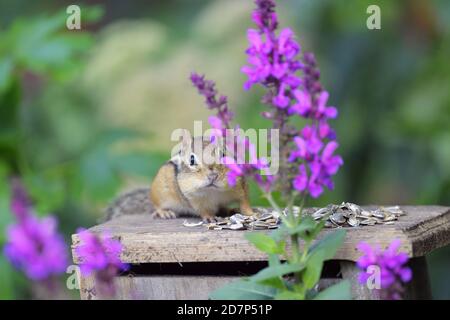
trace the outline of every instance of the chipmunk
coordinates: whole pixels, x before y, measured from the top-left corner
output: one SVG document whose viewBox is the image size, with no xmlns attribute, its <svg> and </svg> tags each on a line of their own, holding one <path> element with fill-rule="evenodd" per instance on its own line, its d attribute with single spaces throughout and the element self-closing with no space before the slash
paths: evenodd
<svg viewBox="0 0 450 320">
<path fill-rule="evenodd" d="M 225 165 L 217 163 L 208 164 L 205 157 L 212 155 L 207 152 L 221 152 L 202 136 L 182 141 L 181 150 L 168 162 L 161 167 L 153 181 L 150 190 L 150 199 L 155 208 L 154 215 L 160 218 L 173 218 L 180 214 L 186 213 L 200 216 L 203 220 L 212 221 L 218 212 L 234 202 L 239 202 L 241 214 L 249 215 L 253 214 L 248 198 L 248 191 L 245 179 L 239 178 L 234 187 L 230 187 L 227 182 L 227 175 L 228 169 Z M 202 146 L 201 150 L 195 150 L 198 145 Z"/>
<path fill-rule="evenodd" d="M 144 188 L 133 191 L 121 197 L 111 206 L 107 210 L 107 221 L 120 215 L 149 212 L 156 218 L 174 218 L 181 215 L 190 215 L 199 216 L 205 221 L 213 221 L 220 211 L 227 210 L 229 205 L 233 203 L 238 203 L 240 207 L 240 212 L 246 215 L 254 215 L 249 202 L 247 184 L 243 177 L 238 178 L 234 187 L 230 187 L 227 182 L 227 175 L 228 169 L 225 165 L 217 163 L 207 164 L 207 161 L 203 161 L 207 151 L 211 151 L 211 145 L 208 138 L 197 137 L 192 139 L 182 140 L 180 151 L 161 167 L 152 182 L 150 189 Z M 213 146 L 212 152 L 221 152 L 218 148 Z M 202 145 L 201 150 L 195 150 L 197 145 Z"/>
</svg>

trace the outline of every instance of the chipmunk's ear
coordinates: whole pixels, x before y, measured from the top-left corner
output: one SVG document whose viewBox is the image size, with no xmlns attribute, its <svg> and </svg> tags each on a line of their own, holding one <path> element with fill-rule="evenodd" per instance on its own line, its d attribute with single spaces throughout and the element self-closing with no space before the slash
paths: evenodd
<svg viewBox="0 0 450 320">
<path fill-rule="evenodd" d="M 183 135 L 181 143 L 181 154 L 184 156 L 191 154 L 192 150 L 192 138 L 191 134 L 188 130 L 184 130 L 183 133 Z"/>
<path fill-rule="evenodd" d="M 189 131 L 185 129 L 182 130 L 181 143 L 181 148 L 180 153 L 182 157 L 184 157 L 188 155 L 192 152 L 192 137 Z"/>
<path fill-rule="evenodd" d="M 182 159 L 181 154 L 179 153 L 174 155 L 173 155 L 170 160 L 170 162 L 171 162 L 178 168 L 180 168 L 183 160 Z"/>
<path fill-rule="evenodd" d="M 171 162 L 177 164 L 181 164 L 184 158 L 189 156 L 191 152 L 192 144 L 192 138 L 189 131 L 185 129 L 176 129 L 172 134 L 171 140 L 179 142 L 172 148 L 171 157 Z"/>
<path fill-rule="evenodd" d="M 192 151 L 192 137 L 190 133 L 187 129 L 178 129 L 172 134 L 172 139 L 174 140 L 178 140 L 178 144 L 176 145 L 172 151 L 172 156 L 176 155 L 174 154 L 180 154 L 182 158 L 183 157 L 189 155 Z M 176 136 L 173 135 L 176 131 Z"/>
</svg>

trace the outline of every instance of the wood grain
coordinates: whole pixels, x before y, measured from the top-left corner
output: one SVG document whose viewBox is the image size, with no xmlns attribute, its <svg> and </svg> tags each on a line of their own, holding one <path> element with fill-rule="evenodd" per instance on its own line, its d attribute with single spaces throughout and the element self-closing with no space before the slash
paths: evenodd
<svg viewBox="0 0 450 320">
<path fill-rule="evenodd" d="M 114 278 L 114 284 L 116 293 L 113 297 L 104 295 L 95 288 L 96 281 L 90 277 L 83 278 L 80 292 L 82 300 L 98 300 L 107 299 L 130 300 L 207 300 L 211 292 L 224 285 L 238 278 L 234 276 L 150 276 L 129 277 L 118 277 Z"/>
<path fill-rule="evenodd" d="M 267 259 L 266 255 L 255 249 L 244 237 L 245 233 L 250 231 L 207 230 L 204 226 L 190 228 L 182 225 L 184 220 L 195 222 L 199 220 L 192 218 L 188 219 L 154 220 L 147 214 L 138 214 L 118 218 L 89 229 L 96 233 L 108 230 L 114 237 L 120 240 L 124 247 L 121 258 L 124 262 L 131 263 L 189 262 L 230 261 L 261 261 Z M 354 261 L 361 255 L 355 247 L 361 240 L 371 244 L 378 244 L 385 248 L 394 239 L 400 239 L 402 243 L 401 251 L 405 252 L 411 257 L 419 257 L 450 243 L 450 208 L 441 206 L 401 206 L 407 215 L 401 216 L 395 224 L 388 225 L 365 226 L 353 228 L 346 228 L 347 234 L 343 245 L 336 254 L 335 259 Z M 78 235 L 72 235 L 74 249 L 79 243 Z M 334 230 L 326 229 L 322 232 L 321 237 Z M 80 262 L 73 249 L 74 263 Z"/>
<path fill-rule="evenodd" d="M 352 298 L 356 300 L 380 300 L 380 296 L 378 290 L 370 290 L 367 286 L 360 284 L 358 280 L 361 270 L 357 267 L 355 263 L 350 261 L 342 261 L 340 262 L 342 278 L 350 281 L 351 285 L 351 290 Z"/>
</svg>

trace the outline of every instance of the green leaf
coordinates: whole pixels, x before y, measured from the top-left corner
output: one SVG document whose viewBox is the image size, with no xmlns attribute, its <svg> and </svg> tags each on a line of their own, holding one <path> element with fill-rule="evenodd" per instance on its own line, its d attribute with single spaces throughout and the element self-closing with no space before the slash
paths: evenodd
<svg viewBox="0 0 450 320">
<path fill-rule="evenodd" d="M 342 244 L 345 238 L 346 231 L 342 229 L 334 231 L 333 233 L 328 234 L 318 241 L 311 247 L 310 254 L 311 255 L 315 254 L 318 251 L 323 251 L 323 256 L 324 260 L 332 259 L 335 255 L 337 250 Z"/>
<path fill-rule="evenodd" d="M 61 172 L 56 167 L 49 170 L 43 170 L 39 172 L 33 172 L 26 170 L 23 173 L 22 179 L 31 197 L 34 201 L 34 206 L 37 212 L 42 215 L 53 213 L 63 205 L 66 196 L 65 191 L 66 193 L 64 182 L 61 178 L 62 176 Z"/>
<path fill-rule="evenodd" d="M 8 181 L 7 176 L 9 172 L 7 167 L 4 163 L 0 161 L 0 249 L 6 240 L 6 232 L 7 226 L 13 223 L 14 219 L 12 214 L 10 211 L 10 189 Z"/>
<path fill-rule="evenodd" d="M 320 279 L 324 261 L 325 253 L 323 250 L 319 250 L 312 253 L 307 260 L 306 264 L 306 268 L 302 274 L 302 279 L 306 290 L 312 289 Z"/>
<path fill-rule="evenodd" d="M 261 282 L 269 279 L 274 278 L 280 277 L 294 272 L 298 272 L 304 269 L 304 265 L 299 263 L 293 264 L 286 263 L 278 265 L 266 267 L 266 268 L 260 271 L 256 274 L 250 277 L 250 280 L 256 282 Z"/>
<path fill-rule="evenodd" d="M 7 88 L 10 83 L 13 70 L 13 64 L 12 59 L 5 58 L 1 60 L 0 61 L 0 95 Z"/>
<path fill-rule="evenodd" d="M 268 260 L 269 266 L 273 266 L 281 264 L 279 256 L 276 254 L 269 254 L 268 256 Z"/>
<path fill-rule="evenodd" d="M 81 7 L 82 13 L 82 18 L 84 21 L 91 22 L 96 22 L 100 20 L 103 16 L 104 14 L 104 8 L 99 5 L 95 6 Z"/>
<path fill-rule="evenodd" d="M 117 128 L 113 129 L 109 129 L 103 132 L 99 138 L 97 143 L 96 144 L 105 146 L 109 146 L 121 141 L 123 141 L 127 139 L 134 139 L 143 138 L 142 133 L 136 130 L 125 128 Z"/>
<path fill-rule="evenodd" d="M 259 284 L 274 288 L 283 290 L 286 289 L 286 285 L 282 277 L 277 277 L 273 278 L 267 279 L 266 280 L 258 282 Z"/>
<path fill-rule="evenodd" d="M 316 222 L 313 218 L 309 216 L 304 216 L 306 217 L 303 217 L 299 225 L 294 228 L 288 230 L 291 235 L 297 235 L 304 240 L 309 242 L 315 239 L 320 232 L 323 228 L 324 224 L 325 221 Z"/>
<path fill-rule="evenodd" d="M 116 143 L 130 139 L 135 139 L 141 136 L 138 131 L 126 129 L 112 129 L 104 132 L 99 136 L 97 140 L 84 154 L 80 159 L 79 168 L 79 174 L 81 178 L 84 194 L 90 198 L 95 200 L 105 201 L 110 199 L 117 191 L 121 184 L 121 177 L 122 169 L 126 166 L 130 167 L 130 163 L 124 164 L 126 162 L 118 160 L 119 156 L 112 153 L 112 148 Z M 137 164 L 136 158 L 132 161 Z M 142 166 L 142 162 L 139 158 L 140 165 Z"/>
<path fill-rule="evenodd" d="M 297 235 L 295 234 L 303 235 L 306 233 L 312 233 L 315 228 L 317 224 L 311 217 L 307 216 L 303 218 L 302 219 L 300 223 L 300 224 L 293 228 L 288 228 L 288 231 L 290 235 Z"/>
<path fill-rule="evenodd" d="M 227 284 L 220 288 L 214 291 L 210 295 L 210 299 L 217 300 L 264 300 L 273 299 L 275 295 L 275 289 L 252 282 L 244 279 L 240 279 Z"/>
<path fill-rule="evenodd" d="M 280 289 L 285 289 L 286 286 L 281 276 L 277 278 L 270 279 L 262 282 L 264 283 L 262 284 L 268 285 L 268 286 Z M 281 262 L 278 254 L 270 254 L 269 253 L 268 258 L 269 267 L 277 266 L 281 264 Z"/>
<path fill-rule="evenodd" d="M 349 281 L 348 280 L 344 280 L 318 293 L 314 298 L 314 300 L 348 300 L 352 299 L 351 290 L 351 285 Z"/>
<path fill-rule="evenodd" d="M 158 170 L 161 166 L 167 159 L 167 155 L 162 155 L 154 153 L 129 152 L 125 154 L 114 155 L 112 160 L 115 166 L 119 172 L 126 174 L 131 174 L 140 177 L 144 177 L 149 180 L 151 177 L 155 176 Z"/>
<path fill-rule="evenodd" d="M 264 252 L 270 254 L 282 254 L 284 251 L 284 246 L 280 245 L 276 241 L 266 234 L 259 232 L 256 233 L 248 233 L 245 235 L 246 239 L 252 243 L 255 247 Z"/>
<path fill-rule="evenodd" d="M 276 241 L 277 242 L 279 242 L 286 238 L 289 234 L 288 228 L 283 224 L 278 228 L 274 230 L 270 233 L 270 237 Z"/>
<path fill-rule="evenodd" d="M 5 256 L 0 255 L 0 284 L 1 288 L 0 293 L 0 300 L 5 300 L 14 299 L 14 289 L 15 285 L 14 280 L 14 271 L 12 267 L 8 261 L 3 257 Z"/>
<path fill-rule="evenodd" d="M 290 291 L 288 289 L 277 294 L 275 297 L 276 300 L 304 300 L 304 295 L 298 292 Z"/>
<path fill-rule="evenodd" d="M 111 198 L 120 186 L 120 178 L 113 165 L 106 150 L 100 146 L 98 149 L 94 149 L 81 159 L 80 166 L 80 175 L 83 182 L 84 194 L 95 200 L 107 200 Z"/>
<path fill-rule="evenodd" d="M 12 81 L 4 92 L 0 96 L 0 153 L 4 161 L 11 163 L 9 164 L 15 163 L 19 147 L 19 133 L 18 122 L 19 106 L 21 99 L 21 90 L 19 80 L 15 77 L 13 77 Z"/>
<path fill-rule="evenodd" d="M 61 78 L 68 74 L 79 70 L 80 63 L 80 59 L 76 59 L 79 54 L 85 52 L 90 47 L 93 42 L 91 34 L 84 32 L 68 32 L 65 24 L 67 16 L 65 10 L 61 10 L 52 16 L 42 15 L 34 18 L 30 17 L 26 19 L 20 18 L 15 20 L 11 27 L 4 34 L 4 41 L 0 41 L 0 51 L 2 51 L 2 45 L 12 56 L 16 64 L 25 69 L 30 69 L 37 73 L 45 73 L 49 72 L 56 76 Z M 101 9 L 97 7 L 87 7 L 83 8 L 82 17 L 82 22 L 97 20 L 102 14 Z"/>
</svg>

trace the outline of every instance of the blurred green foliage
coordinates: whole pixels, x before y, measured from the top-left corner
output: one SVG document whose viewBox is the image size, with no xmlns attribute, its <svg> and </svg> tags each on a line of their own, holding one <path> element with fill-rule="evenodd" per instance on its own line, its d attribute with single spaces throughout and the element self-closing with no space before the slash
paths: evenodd
<svg viewBox="0 0 450 320">
<path fill-rule="evenodd" d="M 0 33 L 0 228 L 0 248 L 4 243 L 6 226 L 14 221 L 9 209 L 9 178 L 13 176 L 21 177 L 34 202 L 38 214 L 54 213 L 59 217 L 61 229 L 68 238 L 80 225 L 92 225 L 101 213 L 95 206 L 99 203 L 103 205 L 114 196 L 127 176 L 138 175 L 149 180 L 160 162 L 158 155 L 132 150 L 125 152 L 114 149 L 120 142 L 141 139 L 146 136 L 133 129 L 111 127 L 99 118 L 88 94 L 79 88 L 79 75 L 83 69 L 86 56 L 93 43 L 93 36 L 86 32 L 70 32 L 65 28 L 66 14 L 63 10 L 55 15 L 15 20 L 9 27 Z M 21 297 L 26 290 L 27 282 L 10 268 L 2 255 L 0 261 L 0 299 Z M 93 22 L 101 17 L 102 11 L 100 7 L 85 7 L 83 11 L 84 22 Z"/>
<path fill-rule="evenodd" d="M 148 183 L 160 164 L 168 158 L 171 147 L 170 132 L 177 127 L 192 128 L 192 120 L 205 120 L 209 113 L 187 79 L 191 70 L 198 71 L 217 81 L 219 90 L 228 95 L 242 128 L 267 127 L 268 122 L 259 117 L 261 90 L 242 91 L 244 76 L 238 71 L 245 62 L 246 29 L 251 26 L 250 15 L 252 1 L 233 0 L 125 2 L 105 1 L 101 8 L 81 5 L 83 31 L 68 31 L 65 27 L 65 9 L 69 2 L 45 0 L 38 3 L 20 0 L 0 4 L 0 230 L 10 223 L 8 176 L 22 176 L 40 214 L 55 213 L 67 238 L 79 226 L 91 226 L 101 214 L 101 210 L 120 190 Z M 377 1 L 382 13 L 382 30 L 367 30 L 366 25 L 368 0 L 337 1 L 329 0 L 279 0 L 282 26 L 292 26 L 305 50 L 316 52 L 324 85 L 330 93 L 330 102 L 338 107 L 340 116 L 331 124 L 336 128 L 345 164 L 336 177 L 335 189 L 307 205 L 325 205 L 331 202 L 351 201 L 362 204 L 433 204 L 450 205 L 450 118 L 450 2 L 442 0 Z M 450 298 L 449 249 L 445 248 L 431 256 L 432 281 L 435 297 Z M 29 297 L 28 283 L 11 269 L 0 254 L 0 298 Z M 252 203 L 265 203 L 252 188 Z M 6 235 L 0 231 L 0 247 Z"/>
</svg>

